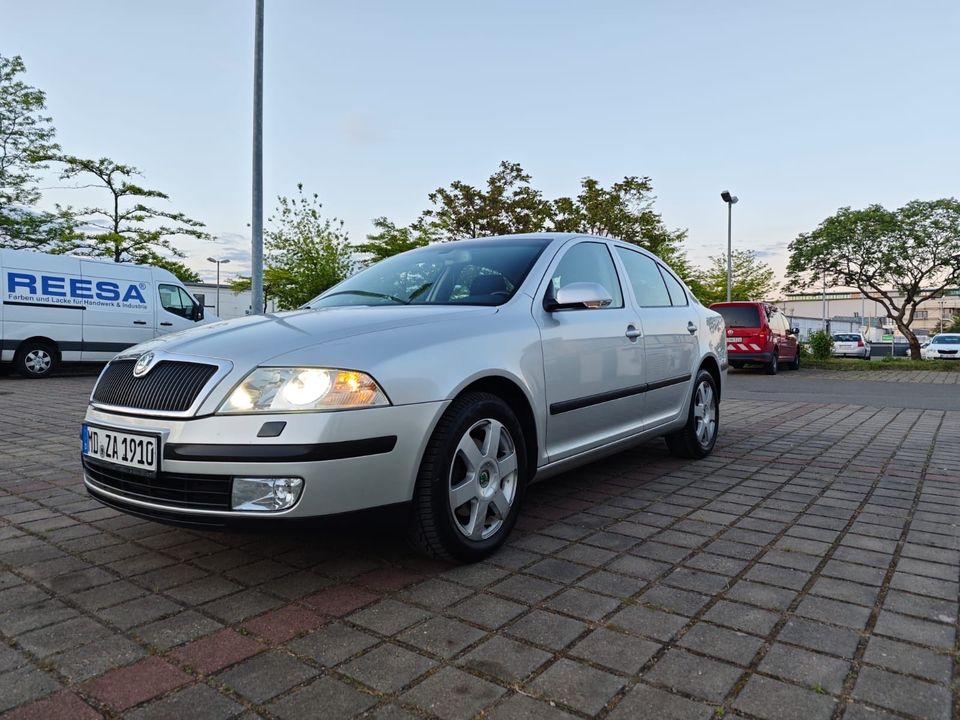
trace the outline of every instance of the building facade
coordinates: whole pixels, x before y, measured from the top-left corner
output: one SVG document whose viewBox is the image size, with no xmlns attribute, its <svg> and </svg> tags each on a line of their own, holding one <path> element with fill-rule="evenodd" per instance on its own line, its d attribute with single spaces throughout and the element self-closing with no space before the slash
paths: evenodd
<svg viewBox="0 0 960 720">
<path fill-rule="evenodd" d="M 213 283 L 185 283 L 185 287 L 203 306 L 207 315 L 216 315 L 222 319 L 230 319 L 244 316 L 250 314 L 251 300 L 252 296 L 250 290 L 235 292 L 227 285 L 221 285 L 219 291 L 219 312 L 217 308 L 217 285 Z M 275 312 L 275 304 L 273 300 L 267 299 L 267 312 Z"/>
</svg>

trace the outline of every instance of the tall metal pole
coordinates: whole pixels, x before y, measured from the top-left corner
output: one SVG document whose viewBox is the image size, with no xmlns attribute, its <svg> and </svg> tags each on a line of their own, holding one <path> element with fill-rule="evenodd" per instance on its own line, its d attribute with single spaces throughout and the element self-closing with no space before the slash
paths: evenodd
<svg viewBox="0 0 960 720">
<path fill-rule="evenodd" d="M 263 28 L 264 6 L 263 0 L 256 0 L 255 23 L 253 139 L 252 186 L 252 237 L 251 314 L 259 314 L 264 311 L 263 264 L 263 198 L 262 175 L 262 120 L 263 110 L 262 106 L 263 82 Z"/>
<path fill-rule="evenodd" d="M 216 264 L 217 270 L 217 275 L 216 304 L 217 316 L 219 317 L 220 313 L 219 309 L 220 291 L 220 261 L 218 260 Z"/>
<path fill-rule="evenodd" d="M 732 202 L 728 202 L 728 232 L 727 255 L 727 289 L 726 298 L 727 302 L 731 302 L 732 292 Z"/>
</svg>

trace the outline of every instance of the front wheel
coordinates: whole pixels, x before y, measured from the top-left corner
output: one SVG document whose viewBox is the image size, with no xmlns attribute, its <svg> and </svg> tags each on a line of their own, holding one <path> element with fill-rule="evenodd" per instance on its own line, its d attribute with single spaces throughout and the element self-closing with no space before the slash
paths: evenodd
<svg viewBox="0 0 960 720">
<path fill-rule="evenodd" d="M 496 551 L 505 540 L 516 521 L 527 477 L 527 460 L 522 428 L 513 411 L 502 399 L 489 393 L 475 392 L 460 396 L 445 412 L 429 441 L 420 469 L 414 493 L 410 527 L 411 539 L 415 545 L 434 557 L 470 562 L 479 561 Z"/>
<path fill-rule="evenodd" d="M 665 437 L 668 448 L 675 456 L 683 458 L 701 459 L 709 455 L 712 451 L 716 442 L 719 428 L 719 410 L 717 386 L 713 377 L 708 371 L 701 369 L 697 376 L 692 397 L 686 425 L 681 429 Z"/>
</svg>

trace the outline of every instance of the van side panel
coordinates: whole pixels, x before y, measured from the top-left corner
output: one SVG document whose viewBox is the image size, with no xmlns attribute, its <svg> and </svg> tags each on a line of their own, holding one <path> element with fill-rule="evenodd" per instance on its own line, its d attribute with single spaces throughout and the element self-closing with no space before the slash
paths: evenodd
<svg viewBox="0 0 960 720">
<path fill-rule="evenodd" d="M 0 263 L 0 300 L 3 304 L 3 321 L 0 336 L 0 360 L 7 362 L 12 361 L 19 343 L 29 338 L 44 337 L 55 343 L 63 361 L 77 361 L 81 359 L 83 305 L 71 298 L 71 283 L 80 280 L 79 260 L 27 252 L 3 251 Z"/>
<path fill-rule="evenodd" d="M 83 314 L 83 361 L 109 360 L 118 353 L 133 345 L 152 339 L 154 334 L 155 291 L 152 280 L 150 268 L 128 264 L 116 264 L 99 262 L 81 261 L 80 265 L 87 297 L 85 310 Z"/>
</svg>

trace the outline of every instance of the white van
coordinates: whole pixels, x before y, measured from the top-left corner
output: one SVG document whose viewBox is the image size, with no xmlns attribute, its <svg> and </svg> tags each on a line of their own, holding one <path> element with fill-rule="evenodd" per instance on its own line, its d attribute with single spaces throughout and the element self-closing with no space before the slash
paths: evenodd
<svg viewBox="0 0 960 720">
<path fill-rule="evenodd" d="M 29 251 L 0 250 L 0 363 L 14 363 L 16 370 L 25 377 L 37 378 L 48 375 L 59 362 L 107 361 L 124 349 L 162 334 L 193 327 L 205 321 L 203 309 L 171 272 L 159 268 Z"/>
</svg>

